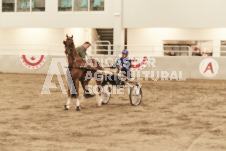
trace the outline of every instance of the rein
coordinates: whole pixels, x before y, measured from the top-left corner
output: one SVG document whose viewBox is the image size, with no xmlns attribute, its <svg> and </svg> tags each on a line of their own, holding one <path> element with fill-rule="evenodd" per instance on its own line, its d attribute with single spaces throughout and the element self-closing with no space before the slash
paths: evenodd
<svg viewBox="0 0 226 151">
<path fill-rule="evenodd" d="M 69 67 L 64 66 L 66 67 L 64 68 L 75 69 L 87 70 L 92 71 L 98 71 L 96 69 L 92 69 L 84 67 L 73 67 L 75 66 L 71 67 L 67 66 Z"/>
<path fill-rule="evenodd" d="M 67 50 L 70 50 L 66 52 L 69 52 L 67 55 L 69 58 L 70 56 L 73 62 L 72 66 L 73 67 L 69 66 L 65 68 L 74 69 L 88 70 L 91 71 L 98 71 L 96 69 L 92 69 L 85 67 L 80 67 L 82 66 L 78 67 L 75 67 L 73 66 L 76 61 L 75 57 L 73 55 L 73 49 L 75 52 L 76 50 L 77 49 L 74 50 L 74 42 L 72 47 L 68 47 L 70 48 Z M 86 61 L 82 59 L 81 58 L 81 62 L 87 63 L 86 62 Z"/>
<path fill-rule="evenodd" d="M 74 69 L 79 69 L 93 71 L 98 71 L 96 69 L 92 69 L 85 67 L 80 67 L 82 66 L 78 67 L 74 67 L 72 64 L 72 67 L 69 66 L 65 68 Z M 73 62 L 73 65 L 76 61 L 73 55 L 73 47 L 68 49 L 70 50 L 69 51 L 68 56 L 70 56 L 72 58 Z M 86 62 L 84 60 L 81 61 Z M 75 49 L 75 51 L 76 51 L 76 50 Z"/>
</svg>

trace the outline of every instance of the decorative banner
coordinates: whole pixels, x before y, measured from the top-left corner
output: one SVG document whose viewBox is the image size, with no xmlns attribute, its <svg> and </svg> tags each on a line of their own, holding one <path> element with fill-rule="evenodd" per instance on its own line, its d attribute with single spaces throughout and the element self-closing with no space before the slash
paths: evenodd
<svg viewBox="0 0 226 151">
<path fill-rule="evenodd" d="M 134 57 L 132 60 L 131 71 L 137 71 L 142 70 L 147 66 L 148 62 L 148 58 L 146 57 L 141 58 L 139 57 Z"/>
<path fill-rule="evenodd" d="M 47 58 L 47 55 L 25 55 L 23 54 L 19 56 L 22 64 L 27 68 L 33 70 L 41 68 L 44 64 Z"/>
<path fill-rule="evenodd" d="M 203 60 L 200 64 L 199 68 L 200 72 L 204 77 L 211 78 L 217 75 L 219 70 L 219 66 L 216 60 L 215 60 L 211 58 L 207 58 Z"/>
</svg>

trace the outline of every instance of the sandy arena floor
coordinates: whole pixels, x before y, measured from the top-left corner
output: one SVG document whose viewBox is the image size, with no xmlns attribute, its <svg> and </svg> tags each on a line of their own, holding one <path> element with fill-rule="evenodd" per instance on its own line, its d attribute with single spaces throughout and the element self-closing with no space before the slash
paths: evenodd
<svg viewBox="0 0 226 151">
<path fill-rule="evenodd" d="M 188 80 L 185 82 L 143 82 L 143 101 L 141 105 L 136 107 L 130 106 L 128 95 L 113 95 L 108 105 L 97 108 L 95 99 L 86 99 L 80 112 L 76 112 L 74 108 L 76 101 L 72 102 L 71 109 L 68 111 L 62 110 L 68 96 L 62 94 L 59 84 L 57 83 L 58 89 L 51 89 L 51 95 L 41 95 L 42 88 L 46 75 L 0 74 L 0 151 L 18 151 L 22 150 L 37 151 L 35 150 L 74 151 L 84 150 L 87 151 L 107 151 L 111 150 L 126 151 L 226 151 L 226 81 L 196 80 Z M 53 81 L 58 82 L 55 76 Z"/>
</svg>

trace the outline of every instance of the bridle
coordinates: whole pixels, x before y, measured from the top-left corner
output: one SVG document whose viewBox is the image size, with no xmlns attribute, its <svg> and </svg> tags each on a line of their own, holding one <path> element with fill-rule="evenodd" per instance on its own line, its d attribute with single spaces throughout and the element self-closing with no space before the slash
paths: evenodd
<svg viewBox="0 0 226 151">
<path fill-rule="evenodd" d="M 72 42 L 71 46 L 68 46 L 69 49 L 66 49 L 65 53 L 66 55 L 71 57 L 74 63 L 73 49 L 74 45 L 74 43 L 72 39 L 66 39 L 68 40 L 72 40 Z M 65 44 L 66 46 L 66 43 Z"/>
<path fill-rule="evenodd" d="M 72 40 L 72 42 L 71 46 L 67 46 L 68 48 L 67 50 L 66 48 L 65 54 L 68 56 L 70 56 L 73 62 L 73 64 L 76 62 L 78 61 L 76 60 L 75 59 L 73 55 L 74 43 L 72 39 L 66 39 L 68 40 Z M 82 67 L 73 67 L 73 65 L 72 66 L 72 67 L 69 66 L 68 68 L 80 68 Z M 86 63 L 86 61 L 82 59 L 80 60 L 85 63 Z M 66 44 L 65 43 L 65 45 L 66 45 Z"/>
<path fill-rule="evenodd" d="M 73 49 L 74 48 L 69 48 L 69 50 L 65 50 L 70 53 L 66 54 L 71 57 L 72 61 L 74 62 Z"/>
</svg>

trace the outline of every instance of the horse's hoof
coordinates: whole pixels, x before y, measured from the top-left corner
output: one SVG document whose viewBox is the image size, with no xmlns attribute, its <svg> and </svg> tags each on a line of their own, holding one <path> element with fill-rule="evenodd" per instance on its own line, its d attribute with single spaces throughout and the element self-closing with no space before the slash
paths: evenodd
<svg viewBox="0 0 226 151">
<path fill-rule="evenodd" d="M 80 111 L 80 107 L 78 105 L 76 108 L 76 111 Z"/>
<path fill-rule="evenodd" d="M 103 100 L 101 98 L 97 104 L 97 107 L 101 107 Z"/>
<path fill-rule="evenodd" d="M 101 104 L 97 104 L 97 107 L 100 108 L 101 106 Z"/>
<path fill-rule="evenodd" d="M 69 110 L 70 106 L 68 105 L 66 105 L 64 106 L 65 110 Z"/>
</svg>

